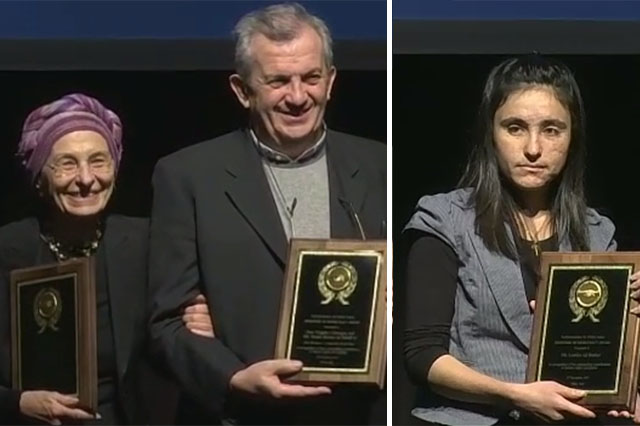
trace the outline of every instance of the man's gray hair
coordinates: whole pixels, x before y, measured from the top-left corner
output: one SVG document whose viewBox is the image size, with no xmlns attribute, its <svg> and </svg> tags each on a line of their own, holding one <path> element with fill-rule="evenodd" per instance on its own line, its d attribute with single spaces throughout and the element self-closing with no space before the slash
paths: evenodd
<svg viewBox="0 0 640 426">
<path fill-rule="evenodd" d="M 251 75 L 252 59 L 250 46 L 252 38 L 257 34 L 261 34 L 270 40 L 280 42 L 294 40 L 306 25 L 316 31 L 322 41 L 325 66 L 329 68 L 333 66 L 332 39 L 328 28 L 324 21 L 317 17 L 308 13 L 304 7 L 297 3 L 286 3 L 273 5 L 248 13 L 239 20 L 233 31 L 236 40 L 235 59 L 236 72 L 245 80 Z"/>
</svg>

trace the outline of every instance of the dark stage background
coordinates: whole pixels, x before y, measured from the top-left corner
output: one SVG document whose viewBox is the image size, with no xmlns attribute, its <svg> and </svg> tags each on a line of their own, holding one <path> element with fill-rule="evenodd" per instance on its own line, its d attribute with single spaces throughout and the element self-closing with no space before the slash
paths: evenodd
<svg viewBox="0 0 640 426">
<path fill-rule="evenodd" d="M 454 188 L 462 171 L 471 145 L 472 129 L 484 82 L 491 68 L 507 56 L 493 55 L 394 55 L 393 60 L 393 222 L 394 262 L 393 385 L 393 424 L 406 424 L 410 422 L 409 412 L 414 398 L 414 389 L 409 383 L 403 368 L 401 343 L 404 324 L 405 289 L 403 279 L 407 249 L 399 235 L 420 196 L 448 191 Z M 589 205 L 604 209 L 616 224 L 619 248 L 623 250 L 640 250 L 640 221 L 638 217 L 635 187 L 638 181 L 640 150 L 640 135 L 636 126 L 640 116 L 640 56 L 622 55 L 556 55 L 573 70 L 583 95 L 587 117 L 588 155 L 586 182 Z"/>
<path fill-rule="evenodd" d="M 120 116 L 123 123 L 123 161 L 110 207 L 113 212 L 137 216 L 148 216 L 152 197 L 150 182 L 153 167 L 159 158 L 181 148 L 231 131 L 246 123 L 246 115 L 228 86 L 227 79 L 230 71 L 58 71 L 0 72 L 0 83 L 2 122 L 0 129 L 0 197 L 1 201 L 0 224 L 18 219 L 32 212 L 35 202 L 15 154 L 24 118 L 35 107 L 71 92 L 83 92 L 99 99 Z M 338 72 L 326 119 L 331 128 L 383 141 L 386 137 L 386 102 L 385 95 L 386 71 L 349 71 Z"/>
</svg>

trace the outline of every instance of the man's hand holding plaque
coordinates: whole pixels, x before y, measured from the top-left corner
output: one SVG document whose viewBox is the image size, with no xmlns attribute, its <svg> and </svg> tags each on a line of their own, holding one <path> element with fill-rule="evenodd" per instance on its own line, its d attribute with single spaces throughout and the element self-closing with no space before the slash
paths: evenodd
<svg viewBox="0 0 640 426">
<path fill-rule="evenodd" d="M 288 380 L 306 383 L 368 383 L 382 387 L 384 382 L 386 354 L 386 241 L 336 240 L 316 240 L 294 239 L 291 245 L 284 283 L 276 350 L 276 358 L 301 361 L 301 370 Z"/>
<path fill-rule="evenodd" d="M 306 386 L 284 383 L 281 378 L 289 377 L 302 371 L 303 366 L 300 361 L 281 359 L 274 359 L 257 362 L 238 372 L 231 378 L 230 385 L 233 390 L 255 395 L 267 395 L 276 399 L 291 397 L 305 397 L 331 394 L 331 389 L 325 386 Z"/>
</svg>

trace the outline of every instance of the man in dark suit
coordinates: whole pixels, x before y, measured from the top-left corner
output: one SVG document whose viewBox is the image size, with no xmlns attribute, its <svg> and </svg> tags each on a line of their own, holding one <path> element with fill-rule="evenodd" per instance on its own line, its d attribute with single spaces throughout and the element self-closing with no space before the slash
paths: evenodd
<svg viewBox="0 0 640 426">
<path fill-rule="evenodd" d="M 386 238 L 386 150 L 383 144 L 326 129 L 323 117 L 336 74 L 332 61 L 331 38 L 326 25 L 297 4 L 269 6 L 244 17 L 236 24 L 236 73 L 230 77 L 230 86 L 249 115 L 249 127 L 182 150 L 159 161 L 153 174 L 154 195 L 150 246 L 151 330 L 152 342 L 191 398 L 186 421 L 201 422 L 216 420 L 249 424 L 386 423 L 385 393 L 369 387 L 292 385 L 282 380 L 302 369 L 298 361 L 273 359 L 287 246 L 289 238 Z M 181 319 L 182 307 L 201 291 L 206 295 L 214 326 L 215 338 L 201 337 L 187 331 Z"/>
</svg>

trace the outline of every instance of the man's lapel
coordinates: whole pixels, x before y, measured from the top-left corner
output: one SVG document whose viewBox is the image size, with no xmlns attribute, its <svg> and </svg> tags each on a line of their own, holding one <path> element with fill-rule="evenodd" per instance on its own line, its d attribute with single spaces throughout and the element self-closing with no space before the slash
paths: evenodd
<svg viewBox="0 0 640 426">
<path fill-rule="evenodd" d="M 358 224 L 366 194 L 366 183 L 360 172 L 359 165 L 331 131 L 327 132 L 327 163 L 329 178 L 331 226 L 331 238 L 355 238 L 360 239 L 361 235 Z"/>
<path fill-rule="evenodd" d="M 265 244 L 280 262 L 284 266 L 288 244 L 286 235 L 264 171 L 262 162 L 258 153 L 245 131 L 238 142 L 237 150 L 233 160 L 228 163 L 226 171 L 230 178 L 226 193 L 231 203 L 260 237 Z"/>
</svg>

